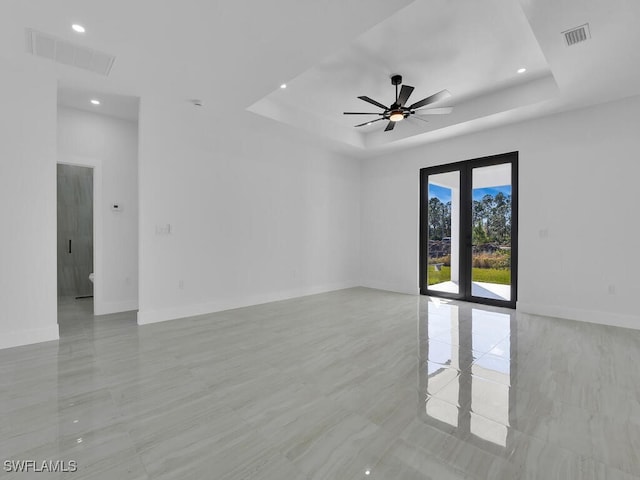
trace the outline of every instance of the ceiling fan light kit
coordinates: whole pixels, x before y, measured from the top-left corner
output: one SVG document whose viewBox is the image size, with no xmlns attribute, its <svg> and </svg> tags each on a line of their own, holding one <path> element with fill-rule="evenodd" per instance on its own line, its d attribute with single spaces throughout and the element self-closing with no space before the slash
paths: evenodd
<svg viewBox="0 0 640 480">
<path fill-rule="evenodd" d="M 399 121 L 404 119 L 404 114 L 402 111 L 398 110 L 391 112 L 390 117 L 389 115 L 389 120 L 395 122 Z"/>
<path fill-rule="evenodd" d="M 405 104 L 415 88 L 404 84 L 398 92 L 398 88 L 402 83 L 402 75 L 391 75 L 391 82 L 395 87 L 396 93 L 395 98 L 395 102 L 388 107 L 382 103 L 365 96 L 359 96 L 358 98 L 383 110 L 383 112 L 344 112 L 345 115 L 378 115 L 380 118 L 356 125 L 354 127 L 360 127 L 368 125 L 381 120 L 387 120 L 388 124 L 384 130 L 387 131 L 393 130 L 396 123 L 413 115 L 432 114 L 447 114 L 453 111 L 451 107 L 432 109 L 424 108 L 435 102 L 451 97 L 449 90 L 443 90 L 439 92 L 414 103 L 407 107 Z"/>
</svg>

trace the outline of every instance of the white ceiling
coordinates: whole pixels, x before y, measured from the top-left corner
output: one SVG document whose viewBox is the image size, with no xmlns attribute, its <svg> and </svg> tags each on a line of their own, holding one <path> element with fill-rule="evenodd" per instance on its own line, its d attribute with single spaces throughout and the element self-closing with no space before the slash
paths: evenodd
<svg viewBox="0 0 640 480">
<path fill-rule="evenodd" d="M 161 96 L 180 103 L 199 97 L 214 114 L 218 110 L 241 112 L 245 110 L 312 132 L 335 145 L 344 145 L 351 153 L 363 153 L 407 146 L 569 109 L 640 94 L 640 28 L 640 3 L 636 0 L 438 0 L 327 0 L 320 2 L 294 0 L 236 0 L 227 2 L 207 0 L 109 0 L 3 0 L 0 5 L 0 60 L 24 68 L 55 74 L 61 86 L 61 98 L 80 100 L 85 95 L 144 97 Z M 372 111 L 356 97 L 363 94 L 388 104 L 395 93 L 388 75 L 402 73 L 407 84 L 417 87 L 410 99 L 416 101 L 446 87 L 454 95 L 442 104 L 455 106 L 453 115 L 429 117 L 429 123 L 405 120 L 391 132 L 382 132 L 383 122 L 359 129 L 352 128 L 361 117 L 343 117 L 342 111 Z M 28 27 L 117 56 L 109 78 L 25 54 L 24 29 Z M 567 47 L 560 32 L 589 21 L 592 38 L 583 44 Z M 88 31 L 81 36 L 71 31 L 71 23 L 84 24 Z M 521 76 L 514 72 L 522 65 L 529 70 Z M 282 82 L 289 84 L 285 91 L 278 88 Z M 228 122 L 224 128 L 239 128 Z M 115 103 L 111 114 L 119 114 Z"/>
<path fill-rule="evenodd" d="M 93 113 L 111 116 L 131 121 L 137 121 L 139 110 L 139 99 L 136 97 L 106 93 L 93 90 L 86 90 L 60 85 L 58 89 L 58 104 L 62 106 L 87 111 Z M 90 102 L 95 99 L 99 101 L 100 105 L 94 105 Z"/>
<path fill-rule="evenodd" d="M 405 84 L 417 87 L 410 98 L 409 104 L 447 88 L 454 96 L 436 106 L 460 105 L 501 89 L 517 87 L 552 74 L 519 4 L 509 0 L 456 0 L 416 1 L 391 16 L 328 58 L 304 72 L 288 83 L 286 90 L 277 89 L 250 108 L 255 111 L 285 122 L 297 124 L 314 115 L 334 124 L 334 129 L 349 129 L 377 116 L 344 116 L 343 111 L 376 112 L 381 110 L 358 99 L 358 95 L 366 95 L 388 106 L 395 100 L 395 90 L 390 81 L 391 74 L 401 74 Z M 384 133 L 385 122 L 362 127 L 358 131 L 366 136 L 380 135 L 383 139 L 394 139 L 404 134 L 436 129 L 462 121 L 461 109 L 452 116 L 429 116 L 429 124 L 416 120 L 397 125 L 397 131 Z M 284 107 L 284 115 L 278 116 L 278 110 L 265 108 L 273 105 Z M 515 73 L 524 65 L 528 71 L 524 74 Z M 478 113 L 486 115 L 487 109 Z"/>
</svg>

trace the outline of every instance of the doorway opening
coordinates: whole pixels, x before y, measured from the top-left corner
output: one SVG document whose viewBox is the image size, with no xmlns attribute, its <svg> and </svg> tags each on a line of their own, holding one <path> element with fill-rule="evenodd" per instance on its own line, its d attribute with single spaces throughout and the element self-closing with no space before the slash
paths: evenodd
<svg viewBox="0 0 640 480">
<path fill-rule="evenodd" d="M 518 193 L 517 189 L 518 159 L 517 151 L 510 153 L 421 169 L 420 279 L 419 284 L 422 294 L 515 308 L 517 296 L 517 257 Z"/>
<path fill-rule="evenodd" d="M 88 90 L 81 90 L 70 86 L 58 85 L 57 129 L 59 169 L 75 169 L 92 172 L 94 181 L 83 185 L 81 192 L 71 195 L 82 199 L 80 203 L 86 211 L 93 211 L 92 251 L 92 264 L 90 270 L 86 265 L 74 275 L 84 286 L 74 292 L 66 289 L 69 273 L 63 262 L 79 255 L 81 246 L 74 237 L 78 233 L 76 223 L 72 222 L 65 236 L 58 239 L 59 281 L 58 289 L 59 297 L 68 302 L 58 308 L 58 322 L 60 330 L 66 329 L 75 334 L 89 316 L 98 316 L 138 310 L 138 120 L 139 98 Z M 58 226 L 63 230 L 64 216 L 58 211 Z M 85 193 L 92 184 L 92 199 Z M 85 230 L 80 236 L 88 239 L 90 234 Z M 89 278 L 90 273 L 94 273 L 93 284 Z M 98 104 L 92 103 L 91 99 L 100 99 Z M 65 189 L 59 184 L 59 194 Z M 69 253 L 69 240 L 71 240 L 71 253 Z"/>
</svg>

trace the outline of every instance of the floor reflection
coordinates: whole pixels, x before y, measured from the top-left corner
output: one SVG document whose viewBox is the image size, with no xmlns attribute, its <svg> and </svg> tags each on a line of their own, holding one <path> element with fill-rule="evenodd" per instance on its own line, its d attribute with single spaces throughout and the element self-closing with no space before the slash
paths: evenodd
<svg viewBox="0 0 640 480">
<path fill-rule="evenodd" d="M 511 360 L 516 334 L 515 314 L 506 309 L 474 308 L 472 304 L 457 304 L 433 298 L 430 302 L 421 304 L 419 327 L 420 349 L 419 388 L 423 420 L 441 430 L 457 437 L 475 441 L 479 445 L 493 449 L 497 447 L 508 448 L 511 423 L 510 415 L 515 400 L 511 388 L 515 375 Z"/>
</svg>

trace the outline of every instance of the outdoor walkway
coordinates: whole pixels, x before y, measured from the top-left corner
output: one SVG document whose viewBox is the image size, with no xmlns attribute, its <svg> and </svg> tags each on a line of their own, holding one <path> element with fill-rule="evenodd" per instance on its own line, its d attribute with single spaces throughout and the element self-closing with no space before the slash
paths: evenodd
<svg viewBox="0 0 640 480">
<path fill-rule="evenodd" d="M 510 300 L 510 285 L 497 284 L 482 282 L 472 282 L 472 295 L 478 297 L 500 300 Z M 431 290 L 450 293 L 458 293 L 459 291 L 458 282 L 448 281 L 432 285 L 429 287 Z"/>
</svg>

